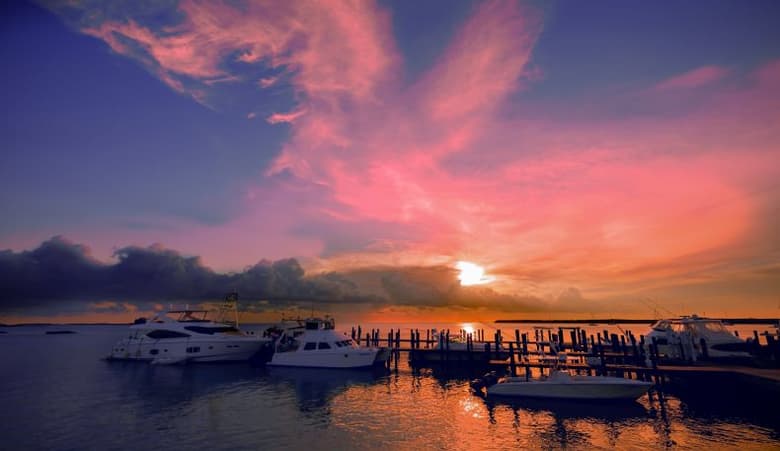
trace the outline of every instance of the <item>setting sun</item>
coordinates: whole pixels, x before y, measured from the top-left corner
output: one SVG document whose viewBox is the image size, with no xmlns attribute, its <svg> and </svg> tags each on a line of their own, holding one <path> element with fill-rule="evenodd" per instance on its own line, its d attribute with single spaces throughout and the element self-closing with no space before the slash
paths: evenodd
<svg viewBox="0 0 780 451">
<path fill-rule="evenodd" d="M 485 271 L 483 267 L 471 262 L 460 261 L 456 263 L 456 267 L 460 272 L 458 278 L 463 286 L 482 284 L 493 281 L 492 277 L 485 276 Z"/>
</svg>

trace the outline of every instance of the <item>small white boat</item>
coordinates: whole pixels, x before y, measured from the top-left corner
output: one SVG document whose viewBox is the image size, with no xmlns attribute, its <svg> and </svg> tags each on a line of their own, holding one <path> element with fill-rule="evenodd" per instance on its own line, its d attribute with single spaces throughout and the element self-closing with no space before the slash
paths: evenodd
<svg viewBox="0 0 780 451">
<path fill-rule="evenodd" d="M 653 330 L 645 337 L 648 345 L 655 339 L 659 353 L 671 358 L 679 358 L 695 360 L 702 357 L 704 352 L 701 346 L 701 340 L 705 341 L 708 358 L 723 359 L 745 359 L 751 357 L 748 351 L 747 343 L 730 332 L 721 320 L 701 317 L 694 315 L 677 318 L 660 320 L 651 326 Z"/>
<path fill-rule="evenodd" d="M 634 400 L 646 393 L 653 384 L 650 382 L 612 377 L 577 375 L 572 375 L 562 370 L 554 370 L 549 376 L 538 379 L 528 379 L 524 377 L 507 377 L 499 380 L 486 376 L 480 380 L 472 382 L 472 386 L 477 389 L 486 386 L 487 395 L 538 398 L 593 400 Z"/>
<path fill-rule="evenodd" d="M 270 346 L 272 340 L 241 332 L 236 323 L 225 319 L 225 314 L 229 308 L 236 309 L 235 300 L 229 297 L 221 312 L 223 319 L 216 321 L 208 320 L 209 310 L 195 310 L 191 309 L 173 310 L 159 313 L 149 320 L 143 318 L 139 319 L 131 326 L 129 335 L 115 344 L 107 360 L 126 360 L 145 361 L 158 365 L 182 364 L 189 362 L 214 362 L 247 361 L 260 351 L 263 346 Z"/>
<path fill-rule="evenodd" d="M 358 345 L 346 334 L 335 331 L 335 321 L 331 318 L 311 318 L 297 321 L 297 325 L 286 327 L 276 341 L 272 358 L 267 364 L 271 366 L 305 367 L 318 368 L 365 368 L 385 363 L 390 356 L 390 349 L 381 347 L 362 347 Z"/>
</svg>

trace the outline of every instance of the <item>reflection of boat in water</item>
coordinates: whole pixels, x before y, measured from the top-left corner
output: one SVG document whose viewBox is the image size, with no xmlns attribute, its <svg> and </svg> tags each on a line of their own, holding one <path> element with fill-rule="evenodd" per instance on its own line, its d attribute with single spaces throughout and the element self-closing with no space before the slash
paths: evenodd
<svg viewBox="0 0 780 451">
<path fill-rule="evenodd" d="M 224 318 L 228 309 L 236 309 L 235 299 L 229 295 L 227 302 L 220 311 L 220 319 L 213 321 L 208 318 L 209 310 L 175 310 L 159 313 L 149 320 L 142 318 L 137 320 L 130 326 L 131 334 L 114 345 L 108 359 L 113 360 L 129 360 L 148 361 L 154 364 L 171 364 L 191 362 L 212 362 L 247 361 L 260 351 L 264 345 L 270 345 L 270 339 L 265 339 L 242 332 L 237 326 L 237 317 L 234 323 Z"/>
<path fill-rule="evenodd" d="M 267 367 L 268 382 L 283 385 L 274 389 L 280 391 L 293 389 L 302 409 L 326 405 L 334 396 L 351 388 L 356 388 L 368 386 L 374 384 L 387 374 L 387 369 L 376 367 L 370 370 L 362 369 L 303 368 L 285 367 Z"/>
<path fill-rule="evenodd" d="M 612 377 L 572 375 L 562 370 L 553 370 L 549 376 L 537 379 L 522 377 L 506 377 L 499 380 L 491 373 L 471 383 L 476 390 L 485 387 L 488 395 L 537 398 L 604 400 L 634 400 L 647 392 L 652 385 L 650 382 Z"/>
<path fill-rule="evenodd" d="M 334 319 L 330 318 L 320 319 L 316 317 L 298 321 L 296 325 L 285 327 L 277 339 L 275 344 L 274 353 L 268 365 L 275 366 L 309 367 L 322 368 L 363 368 L 386 363 L 390 356 L 390 349 L 381 347 L 361 347 L 345 334 L 336 332 Z"/>
<path fill-rule="evenodd" d="M 703 357 L 704 350 L 701 345 L 702 339 L 706 343 L 708 357 L 713 358 L 750 358 L 746 342 L 731 333 L 720 320 L 700 317 L 695 315 L 671 319 L 662 319 L 652 325 L 652 330 L 647 336 L 647 343 L 651 343 L 655 339 L 659 353 L 671 358 L 681 358 L 694 359 Z"/>
<path fill-rule="evenodd" d="M 554 415 L 558 420 L 589 418 L 612 422 L 636 418 L 641 418 L 647 416 L 647 410 L 638 402 L 619 403 L 582 400 L 574 401 L 563 399 L 520 398 L 516 397 L 486 397 L 485 402 L 487 407 L 491 410 L 502 406 L 508 407 L 515 411 L 522 410 L 533 412 L 548 412 Z"/>
</svg>

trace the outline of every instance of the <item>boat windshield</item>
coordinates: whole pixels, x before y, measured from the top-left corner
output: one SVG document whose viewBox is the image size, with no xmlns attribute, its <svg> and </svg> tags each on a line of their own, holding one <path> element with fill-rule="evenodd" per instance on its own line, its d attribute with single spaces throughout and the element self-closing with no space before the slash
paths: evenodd
<svg viewBox="0 0 780 451">
<path fill-rule="evenodd" d="M 658 320 L 652 327 L 652 329 L 659 331 L 665 331 L 670 329 L 671 327 L 670 321 L 666 320 Z"/>
<path fill-rule="evenodd" d="M 699 327 L 709 333 L 724 333 L 731 334 L 725 326 L 725 325 L 718 321 L 711 321 L 707 322 L 699 323 Z"/>
</svg>

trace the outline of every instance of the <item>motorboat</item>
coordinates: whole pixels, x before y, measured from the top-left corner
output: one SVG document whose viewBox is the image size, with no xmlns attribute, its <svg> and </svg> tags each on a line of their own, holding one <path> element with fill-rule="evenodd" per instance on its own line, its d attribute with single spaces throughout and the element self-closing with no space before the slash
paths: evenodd
<svg viewBox="0 0 780 451">
<path fill-rule="evenodd" d="M 257 354 L 264 346 L 270 348 L 272 340 L 241 331 L 238 326 L 237 306 L 228 302 L 219 310 L 218 317 L 214 321 L 208 318 L 211 310 L 184 309 L 161 312 L 149 319 L 139 318 L 130 327 L 130 334 L 114 345 L 107 359 L 112 360 L 124 360 L 147 361 L 153 364 L 177 364 L 193 362 L 216 362 L 247 361 Z M 235 321 L 227 320 L 227 313 L 232 309 L 235 313 Z"/>
<path fill-rule="evenodd" d="M 334 318 L 312 318 L 297 320 L 297 324 L 275 329 L 281 331 L 275 341 L 273 357 L 266 365 L 275 366 L 324 368 L 366 368 L 386 363 L 390 356 L 390 349 L 382 347 L 362 347 L 357 344 L 348 335 L 336 331 Z"/>
<path fill-rule="evenodd" d="M 613 377 L 600 376 L 572 375 L 565 370 L 555 369 L 547 376 L 539 378 L 513 377 L 497 378 L 494 373 L 490 373 L 472 382 L 472 387 L 478 390 L 485 388 L 488 395 L 494 396 L 564 399 L 612 401 L 617 400 L 634 400 L 646 393 L 653 384 L 651 382 Z"/>
<path fill-rule="evenodd" d="M 652 330 L 646 337 L 646 343 L 650 344 L 655 340 L 659 353 L 667 357 L 694 360 L 704 357 L 703 340 L 706 346 L 706 350 L 708 358 L 721 359 L 750 358 L 747 343 L 729 331 L 721 320 L 701 317 L 694 315 L 670 319 L 661 319 L 651 326 Z"/>
</svg>

